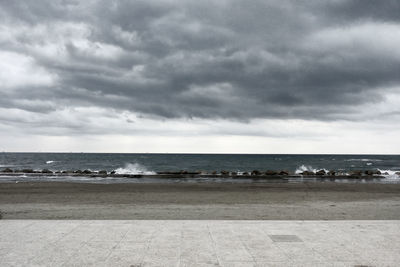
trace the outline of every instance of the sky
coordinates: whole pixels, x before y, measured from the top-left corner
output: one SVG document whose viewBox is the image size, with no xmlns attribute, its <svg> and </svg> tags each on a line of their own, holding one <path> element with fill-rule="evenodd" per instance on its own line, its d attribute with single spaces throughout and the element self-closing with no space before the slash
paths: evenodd
<svg viewBox="0 0 400 267">
<path fill-rule="evenodd" d="M 206 0 L 122 1 L 102 0 L 49 0 L 27 1 L 0 0 L 0 151 L 99 152 L 218 153 L 304 153 L 400 154 L 400 2 L 396 0 L 375 1 L 371 0 L 250 0 Z"/>
</svg>

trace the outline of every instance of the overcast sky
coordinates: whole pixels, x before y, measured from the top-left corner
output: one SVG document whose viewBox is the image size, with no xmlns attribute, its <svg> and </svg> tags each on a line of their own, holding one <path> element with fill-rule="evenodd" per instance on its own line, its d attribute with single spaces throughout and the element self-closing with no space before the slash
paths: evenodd
<svg viewBox="0 0 400 267">
<path fill-rule="evenodd" d="M 50 0 L 26 1 L 0 0 L 0 151 L 166 152 L 261 153 L 400 153 L 400 1 L 346 0 L 321 1 L 317 0 L 260 0 L 170 1 Z"/>
</svg>

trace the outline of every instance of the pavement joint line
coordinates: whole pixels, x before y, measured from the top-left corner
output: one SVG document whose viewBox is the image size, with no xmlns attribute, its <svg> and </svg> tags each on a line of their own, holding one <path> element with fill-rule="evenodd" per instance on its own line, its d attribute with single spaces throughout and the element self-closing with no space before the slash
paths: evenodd
<svg viewBox="0 0 400 267">
<path fill-rule="evenodd" d="M 213 236 L 209 225 L 207 225 L 207 228 L 209 236 L 210 237 L 214 252 L 215 252 L 218 265 L 218 266 L 222 266 L 221 263 L 221 261 L 219 257 L 217 249 L 216 242 Z"/>
<path fill-rule="evenodd" d="M 243 246 L 247 252 L 251 257 L 253 260 L 253 262 L 256 262 L 256 260 L 254 256 L 249 249 L 247 245 L 240 236 L 238 237 L 241 242 Z"/>
</svg>

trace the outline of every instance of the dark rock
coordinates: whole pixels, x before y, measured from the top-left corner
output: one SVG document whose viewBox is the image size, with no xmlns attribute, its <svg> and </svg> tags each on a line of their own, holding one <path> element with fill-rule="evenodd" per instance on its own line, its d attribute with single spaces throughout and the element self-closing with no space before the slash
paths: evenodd
<svg viewBox="0 0 400 267">
<path fill-rule="evenodd" d="M 34 170 L 32 169 L 23 169 L 22 172 L 25 173 L 34 173 Z"/>
<path fill-rule="evenodd" d="M 228 174 L 229 176 L 229 171 L 223 170 L 221 171 L 221 175 L 227 176 Z"/>
<path fill-rule="evenodd" d="M 381 175 L 381 171 L 377 170 L 376 171 L 375 169 L 374 174 L 379 175 Z"/>
<path fill-rule="evenodd" d="M 60 173 L 64 174 L 68 173 L 68 171 L 63 171 Z"/>
<path fill-rule="evenodd" d="M 237 172 L 232 172 L 231 175 L 233 176 L 237 176 Z"/>
<path fill-rule="evenodd" d="M 187 171 L 186 174 L 193 175 L 198 175 L 202 173 L 199 171 L 195 171 L 191 172 Z"/>
<path fill-rule="evenodd" d="M 257 170 L 253 170 L 251 173 L 252 176 L 256 176 L 261 175 L 261 172 Z"/>
<path fill-rule="evenodd" d="M 244 176 L 248 176 L 250 174 L 247 172 L 243 172 L 242 175 Z"/>
<path fill-rule="evenodd" d="M 44 169 L 40 172 L 43 173 L 50 173 L 48 174 L 52 173 L 53 173 L 53 172 L 47 169 Z"/>
<path fill-rule="evenodd" d="M 92 171 L 86 169 L 81 173 L 86 174 L 92 174 Z"/>
<path fill-rule="evenodd" d="M 3 168 L 2 172 L 7 173 L 11 173 L 14 171 L 12 169 L 8 168 L 4 169 Z"/>
<path fill-rule="evenodd" d="M 109 173 L 111 174 L 116 174 L 116 170 L 115 172 L 114 170 Z"/>
<path fill-rule="evenodd" d="M 100 170 L 98 173 L 98 174 L 103 175 L 107 175 L 107 171 L 105 170 Z"/>
<path fill-rule="evenodd" d="M 82 174 L 82 171 L 81 170 L 77 170 L 72 173 L 81 174 Z"/>
<path fill-rule="evenodd" d="M 374 173 L 374 171 L 370 170 L 367 170 L 363 173 L 370 176 L 372 176 Z"/>
<path fill-rule="evenodd" d="M 351 171 L 350 174 L 351 177 L 361 177 L 363 173 L 362 171 L 358 170 L 353 170 L 355 171 Z"/>
<path fill-rule="evenodd" d="M 400 172 L 396 172 L 395 174 L 399 176 L 400 176 Z"/>
<path fill-rule="evenodd" d="M 325 175 L 326 173 L 326 171 L 322 169 L 322 170 L 317 171 L 316 174 L 317 175 Z"/>
<path fill-rule="evenodd" d="M 182 170 L 181 169 L 180 174 L 188 174 L 188 171 L 184 170 Z"/>
<path fill-rule="evenodd" d="M 267 170 L 265 173 L 265 175 L 277 175 L 278 173 L 276 171 L 272 170 Z"/>
<path fill-rule="evenodd" d="M 279 172 L 279 175 L 289 175 L 289 171 L 285 170 L 283 170 Z"/>
<path fill-rule="evenodd" d="M 211 173 L 212 175 L 216 175 L 218 173 L 216 171 L 212 171 Z"/>
<path fill-rule="evenodd" d="M 304 171 L 300 174 L 305 175 L 315 175 L 315 173 L 311 171 Z"/>
<path fill-rule="evenodd" d="M 327 173 L 329 176 L 335 176 L 336 172 L 337 171 L 331 170 Z"/>
</svg>

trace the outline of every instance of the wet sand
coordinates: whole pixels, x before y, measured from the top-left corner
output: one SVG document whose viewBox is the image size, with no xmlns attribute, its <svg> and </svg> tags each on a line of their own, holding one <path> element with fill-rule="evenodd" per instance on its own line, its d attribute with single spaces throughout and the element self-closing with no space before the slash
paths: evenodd
<svg viewBox="0 0 400 267">
<path fill-rule="evenodd" d="M 328 182 L 320 183 L 298 183 L 294 184 L 280 183 L 255 184 L 202 183 L 192 184 L 188 183 L 170 184 L 95 184 L 52 182 L 0 183 L 0 210 L 2 219 L 184 219 L 269 220 L 336 220 L 349 219 L 353 220 L 374 219 L 385 220 L 400 219 L 400 184 L 348 184 Z"/>
</svg>

